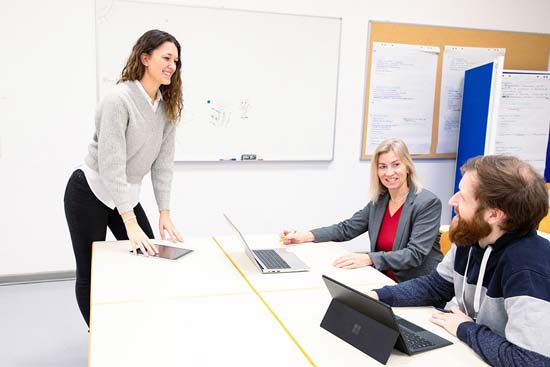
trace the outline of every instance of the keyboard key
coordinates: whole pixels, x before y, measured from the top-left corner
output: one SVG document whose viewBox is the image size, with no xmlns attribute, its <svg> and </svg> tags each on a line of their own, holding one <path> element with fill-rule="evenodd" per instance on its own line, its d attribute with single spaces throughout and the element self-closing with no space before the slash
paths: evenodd
<svg viewBox="0 0 550 367">
<path fill-rule="evenodd" d="M 427 347 L 434 346 L 434 343 L 415 334 L 404 329 L 405 328 L 400 328 L 401 330 L 401 334 L 403 337 L 409 349 L 414 350 L 422 349 Z"/>
</svg>

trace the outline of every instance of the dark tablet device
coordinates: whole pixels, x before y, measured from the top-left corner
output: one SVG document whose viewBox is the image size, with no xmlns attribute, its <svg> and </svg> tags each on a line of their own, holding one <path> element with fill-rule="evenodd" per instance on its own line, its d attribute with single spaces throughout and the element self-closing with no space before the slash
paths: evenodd
<svg viewBox="0 0 550 367">
<path fill-rule="evenodd" d="M 193 250 L 175 247 L 158 244 L 155 244 L 159 252 L 157 255 L 149 255 L 149 257 L 159 258 L 171 260 L 175 260 L 179 258 L 192 252 Z M 137 251 L 138 255 L 143 255 L 141 249 L 138 248 Z M 132 252 L 134 251 L 129 251 Z"/>
<path fill-rule="evenodd" d="M 373 320 L 389 329 L 397 332 L 398 336 L 395 346 L 397 349 L 409 355 L 450 345 L 453 343 L 405 319 L 395 315 L 391 307 L 386 304 L 337 281 L 323 274 L 322 278 L 326 285 L 332 297 L 336 300 L 354 310 L 359 314 L 366 316 L 369 320 Z M 353 333 L 354 322 L 349 325 L 350 332 L 346 333 L 357 339 L 362 343 L 371 343 L 377 350 L 383 348 L 381 335 L 368 335 L 368 327 L 363 328 L 366 334 L 357 333 Z M 341 315 L 340 318 L 332 323 L 341 327 L 345 327 L 345 320 Z M 385 358 L 387 362 L 388 354 Z"/>
</svg>

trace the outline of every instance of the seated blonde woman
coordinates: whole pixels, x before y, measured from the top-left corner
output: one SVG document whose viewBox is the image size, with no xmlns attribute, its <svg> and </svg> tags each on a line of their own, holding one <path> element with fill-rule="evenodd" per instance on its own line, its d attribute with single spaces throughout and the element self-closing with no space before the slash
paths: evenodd
<svg viewBox="0 0 550 367">
<path fill-rule="evenodd" d="M 336 267 L 349 269 L 367 266 L 373 266 L 398 282 L 430 273 L 443 258 L 439 243 L 439 229 L 442 204 L 436 195 L 422 187 L 417 177 L 415 168 L 405 143 L 399 139 L 388 139 L 379 145 L 373 155 L 371 169 L 371 199 L 369 203 L 350 218 L 340 223 L 303 232 L 284 229 L 281 233 L 285 244 L 290 245 L 307 242 L 348 241 L 368 231 L 372 251 L 365 253 L 353 253 L 337 258 L 334 263 Z"/>
</svg>

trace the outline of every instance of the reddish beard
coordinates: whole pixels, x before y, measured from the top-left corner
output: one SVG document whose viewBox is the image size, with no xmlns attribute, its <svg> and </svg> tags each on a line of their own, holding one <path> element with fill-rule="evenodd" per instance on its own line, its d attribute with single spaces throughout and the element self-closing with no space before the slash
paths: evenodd
<svg viewBox="0 0 550 367">
<path fill-rule="evenodd" d="M 457 215 L 452 221 L 449 231 L 449 239 L 458 246 L 467 246 L 475 244 L 481 239 L 488 236 L 492 230 L 490 226 L 483 218 L 482 211 L 476 210 L 473 218 L 469 220 L 465 220 L 460 214 L 457 207 L 456 209 Z"/>
</svg>

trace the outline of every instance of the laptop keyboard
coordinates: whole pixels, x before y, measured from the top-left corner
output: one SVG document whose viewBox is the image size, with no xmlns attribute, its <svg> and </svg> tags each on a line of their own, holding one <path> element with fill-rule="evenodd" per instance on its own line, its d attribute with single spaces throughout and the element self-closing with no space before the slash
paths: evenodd
<svg viewBox="0 0 550 367">
<path fill-rule="evenodd" d="M 254 253 L 268 269 L 288 269 L 291 267 L 273 250 L 267 249 L 265 250 L 254 250 Z"/>
<path fill-rule="evenodd" d="M 405 329 L 401 327 L 400 330 L 401 330 L 401 334 L 403 337 L 409 349 L 414 350 L 422 349 L 427 347 L 434 346 L 435 344 L 428 340 L 421 337 L 414 333 L 410 332 Z"/>
</svg>

